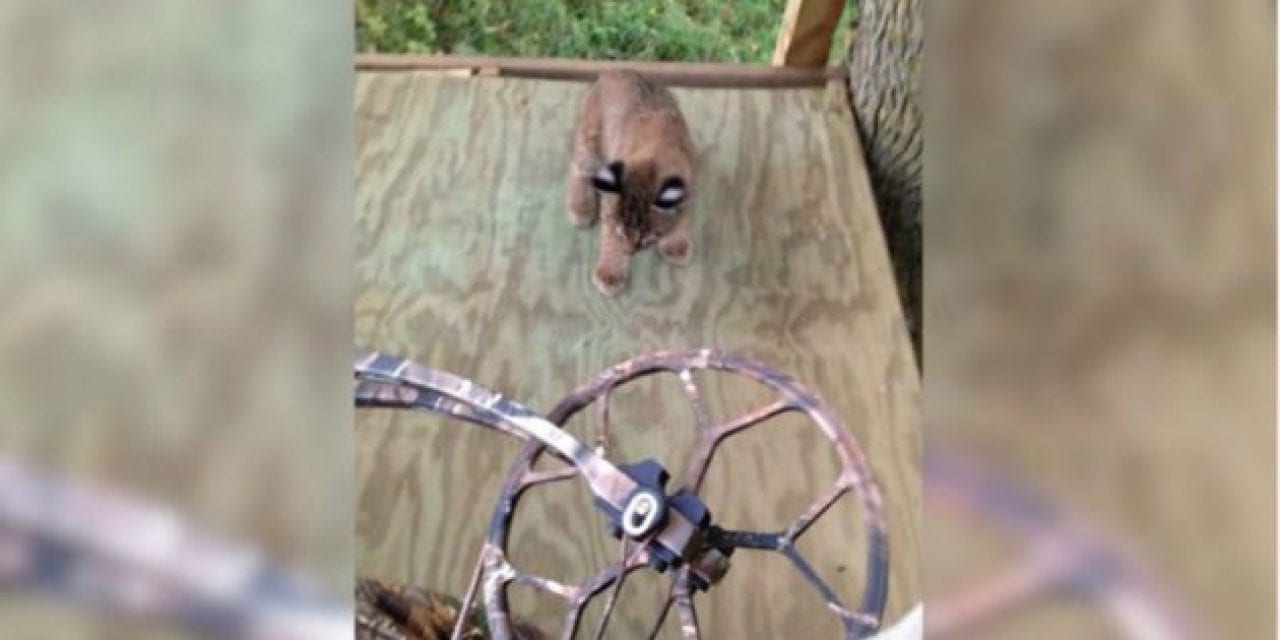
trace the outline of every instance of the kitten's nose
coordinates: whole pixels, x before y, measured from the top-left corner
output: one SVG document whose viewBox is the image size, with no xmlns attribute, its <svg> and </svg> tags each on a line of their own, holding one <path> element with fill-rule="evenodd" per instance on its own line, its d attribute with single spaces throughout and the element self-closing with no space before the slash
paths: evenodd
<svg viewBox="0 0 1280 640">
<path fill-rule="evenodd" d="M 628 229 L 625 234 L 629 245 L 636 251 L 646 248 L 651 242 L 651 234 L 647 232 L 640 232 L 632 229 Z"/>
</svg>

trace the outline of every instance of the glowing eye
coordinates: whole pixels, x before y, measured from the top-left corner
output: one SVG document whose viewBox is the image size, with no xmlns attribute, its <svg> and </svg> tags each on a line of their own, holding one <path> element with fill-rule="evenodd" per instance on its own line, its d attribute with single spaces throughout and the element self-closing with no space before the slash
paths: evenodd
<svg viewBox="0 0 1280 640">
<path fill-rule="evenodd" d="M 621 189 L 621 176 L 623 165 L 619 162 L 615 162 L 599 168 L 593 176 L 591 180 L 594 187 L 602 192 L 615 193 L 619 193 Z"/>
<path fill-rule="evenodd" d="M 672 209 L 679 205 L 684 199 L 685 193 L 683 188 L 679 186 L 669 186 L 662 190 L 659 194 L 654 205 L 664 209 Z"/>
</svg>

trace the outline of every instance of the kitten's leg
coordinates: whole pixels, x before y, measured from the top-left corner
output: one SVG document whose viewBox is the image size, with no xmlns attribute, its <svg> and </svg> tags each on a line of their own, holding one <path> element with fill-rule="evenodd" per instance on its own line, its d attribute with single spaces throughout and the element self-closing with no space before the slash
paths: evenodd
<svg viewBox="0 0 1280 640">
<path fill-rule="evenodd" d="M 579 227 L 588 227 L 596 221 L 598 206 L 598 195 L 591 183 L 589 170 L 579 170 L 579 166 L 575 160 L 569 174 L 566 185 L 566 204 L 569 218 L 573 225 Z"/>
<path fill-rule="evenodd" d="M 619 231 L 621 227 L 607 209 L 602 216 L 600 253 L 593 274 L 592 281 L 599 290 L 607 296 L 615 296 L 626 287 L 629 277 L 630 247 Z M 608 208 L 607 202 L 603 207 Z"/>
<path fill-rule="evenodd" d="M 597 218 L 599 206 L 599 195 L 591 183 L 591 176 L 602 163 L 598 156 L 600 129 L 599 100 L 594 86 L 587 95 L 573 138 L 569 171 L 566 183 L 566 206 L 570 220 L 575 226 L 586 227 L 594 223 Z"/>
<path fill-rule="evenodd" d="M 692 254 L 692 244 L 687 231 L 687 223 L 682 212 L 682 217 L 675 227 L 658 241 L 658 253 L 665 261 L 678 265 L 684 265 L 690 261 Z"/>
</svg>

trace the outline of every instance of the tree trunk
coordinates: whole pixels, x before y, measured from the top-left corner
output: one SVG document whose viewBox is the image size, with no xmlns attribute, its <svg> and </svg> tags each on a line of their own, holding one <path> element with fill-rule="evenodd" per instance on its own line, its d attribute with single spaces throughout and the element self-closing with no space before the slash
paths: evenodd
<svg viewBox="0 0 1280 640">
<path fill-rule="evenodd" d="M 922 182 L 922 116 L 920 96 L 923 38 L 922 0 L 861 0 L 859 21 L 848 56 L 850 98 L 862 142 L 872 185 L 893 262 L 901 300 L 918 361 L 922 366 L 922 234 L 921 230 Z"/>
</svg>

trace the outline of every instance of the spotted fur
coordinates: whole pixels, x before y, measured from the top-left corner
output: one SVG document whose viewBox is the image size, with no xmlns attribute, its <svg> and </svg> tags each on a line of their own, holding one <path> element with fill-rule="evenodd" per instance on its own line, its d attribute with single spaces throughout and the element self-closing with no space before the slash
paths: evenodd
<svg viewBox="0 0 1280 640">
<path fill-rule="evenodd" d="M 630 256 L 656 243 L 660 255 L 671 263 L 682 264 L 690 258 L 692 246 L 687 229 L 687 208 L 692 196 L 695 151 L 687 124 L 673 95 L 663 86 L 633 71 L 610 71 L 601 74 L 586 95 L 574 135 L 571 164 L 566 189 L 567 208 L 574 224 L 584 227 L 601 221 L 601 245 L 592 280 L 605 295 L 615 295 L 625 288 L 629 277 Z"/>
</svg>

